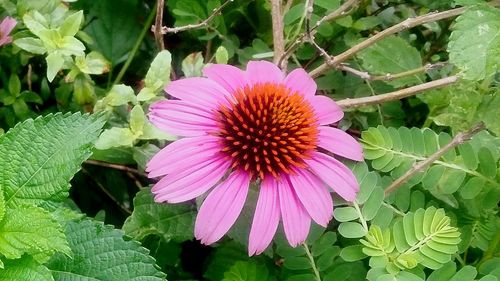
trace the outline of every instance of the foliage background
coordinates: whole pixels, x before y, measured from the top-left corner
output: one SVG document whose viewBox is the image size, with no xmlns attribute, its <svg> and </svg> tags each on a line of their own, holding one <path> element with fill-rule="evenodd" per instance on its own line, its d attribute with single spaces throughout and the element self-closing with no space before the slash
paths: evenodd
<svg viewBox="0 0 500 281">
<path fill-rule="evenodd" d="M 335 197 L 334 218 L 326 230 L 314 224 L 305 245 L 290 249 L 280 232 L 271 247 L 261 256 L 248 257 L 245 249 L 258 189 L 252 190 L 240 219 L 225 238 L 209 248 L 192 239 L 196 202 L 168 205 L 154 203 L 149 191 L 150 181 L 143 172 L 147 159 L 174 138 L 155 129 L 146 119 L 148 104 L 163 97 L 162 87 L 171 80 L 186 76 L 199 76 L 206 63 L 229 63 L 243 67 L 249 59 L 278 59 L 275 26 L 273 33 L 271 1 L 170 0 L 161 6 L 166 35 L 150 31 L 157 17 L 157 2 L 142 0 L 61 1 L 57 0 L 0 0 L 0 19 L 10 15 L 18 20 L 13 43 L 0 48 L 0 280 L 379 280 L 500 280 L 499 151 L 500 11 L 497 3 L 477 0 L 378 0 L 348 1 L 332 0 L 286 1 L 282 2 L 286 59 L 279 62 L 291 69 L 300 66 L 314 74 L 320 91 L 338 101 L 346 111 L 346 117 L 338 126 L 359 138 L 365 149 L 366 163 L 349 163 L 362 186 L 353 204 Z M 331 55 L 346 54 L 356 45 L 403 21 L 402 28 L 370 43 L 338 64 L 318 70 Z M 388 100 L 384 93 L 396 93 L 408 91 L 407 97 Z M 433 11 L 451 11 L 438 21 Z M 394 184 L 410 170 L 411 176 L 407 182 Z M 421 15 L 431 20 L 417 23 L 411 19 Z M 375 97 L 374 103 L 364 103 L 365 97 Z M 419 172 L 411 169 L 426 163 Z M 475 125 L 482 120 L 486 128 Z M 478 130 L 460 134 L 473 127 Z M 323 17 L 337 13 L 333 19 Z"/>
</svg>

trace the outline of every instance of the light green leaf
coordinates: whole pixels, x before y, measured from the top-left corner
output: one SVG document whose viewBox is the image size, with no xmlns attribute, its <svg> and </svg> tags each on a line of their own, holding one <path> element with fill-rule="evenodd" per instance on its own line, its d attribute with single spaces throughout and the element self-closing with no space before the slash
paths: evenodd
<svg viewBox="0 0 500 281">
<path fill-rule="evenodd" d="M 338 230 L 341 235 L 347 238 L 358 238 L 362 237 L 366 234 L 366 230 L 364 229 L 360 223 L 354 222 L 344 222 L 339 225 Z"/>
<path fill-rule="evenodd" d="M 33 256 L 38 261 L 42 263 L 48 260 L 55 252 L 60 252 L 70 256 L 71 252 L 61 226 L 53 218 L 51 214 L 39 207 L 25 205 L 14 208 L 7 208 L 4 219 L 0 224 L 0 251 L 7 259 L 15 259 L 19 258 L 26 253 Z"/>
<path fill-rule="evenodd" d="M 41 37 L 42 32 L 47 30 L 48 24 L 44 17 L 38 12 L 36 10 L 31 13 L 26 13 L 23 17 L 23 21 L 27 28 L 35 35 L 39 37 Z"/>
<path fill-rule="evenodd" d="M 229 55 L 227 49 L 223 46 L 222 45 L 218 47 L 215 53 L 215 57 L 216 63 L 221 64 L 227 64 L 229 57 Z"/>
<path fill-rule="evenodd" d="M 49 82 L 53 82 L 52 81 L 63 66 L 64 62 L 64 58 L 61 54 L 57 52 L 54 52 L 49 54 L 46 58 L 47 66 L 47 78 Z"/>
<path fill-rule="evenodd" d="M 64 114 L 49 115 L 32 120 L 31 119 L 17 125 L 0 138 L 0 184 L 3 188 L 6 202 L 8 206 L 14 206 L 22 203 L 37 204 L 44 200 L 59 201 L 67 197 L 69 188 L 69 181 L 80 168 L 81 163 L 89 157 L 91 153 L 92 143 L 97 139 L 104 122 L 95 115 L 83 115 L 79 113 L 73 114 Z"/>
<path fill-rule="evenodd" d="M 131 131 L 133 135 L 138 137 L 142 135 L 145 122 L 147 122 L 146 117 L 142 108 L 141 105 L 135 105 L 132 109 L 130 113 L 130 131 Z"/>
<path fill-rule="evenodd" d="M 203 56 L 201 52 L 197 52 L 189 55 L 182 61 L 182 70 L 185 76 L 188 77 L 194 77 L 201 76 L 202 74 L 202 69 L 204 66 L 204 60 Z"/>
<path fill-rule="evenodd" d="M 417 49 L 412 46 L 405 40 L 399 37 L 391 36 L 360 52 L 358 56 L 362 61 L 362 67 L 371 74 L 381 75 L 390 74 L 395 74 L 421 67 L 422 65 L 420 54 Z M 422 73 L 417 75 L 409 76 L 391 81 L 387 83 L 395 87 L 401 87 L 424 82 Z"/>
<path fill-rule="evenodd" d="M 475 278 L 477 274 L 477 272 L 476 268 L 470 265 L 466 265 L 457 272 L 449 281 L 473 281 Z"/>
<path fill-rule="evenodd" d="M 358 214 L 354 207 L 340 207 L 334 209 L 333 215 L 336 220 L 340 222 L 345 222 L 353 220 L 358 218 Z"/>
<path fill-rule="evenodd" d="M 78 222 L 69 222 L 67 223 L 65 232 L 74 257 L 72 258 L 59 254 L 54 255 L 47 265 L 52 272 L 55 280 L 60 281 L 100 280 L 104 281 L 121 280 L 139 280 L 156 281 L 165 280 L 165 274 L 159 271 L 158 266 L 155 265 L 155 261 L 149 254 L 148 250 L 142 247 L 135 241 L 125 240 L 123 231 L 116 230 L 99 222 L 85 220 Z"/>
<path fill-rule="evenodd" d="M 173 240 L 180 242 L 187 240 L 192 239 L 193 233 L 195 211 L 190 204 L 165 204 L 155 203 L 150 189 L 143 189 L 138 193 L 134 199 L 134 209 L 133 213 L 125 222 L 123 228 L 126 234 L 131 236 L 139 240 L 143 239 L 149 235 L 158 235 L 168 241 Z"/>
<path fill-rule="evenodd" d="M 450 41 L 448 45 L 448 51 L 450 54 L 450 61 L 460 68 L 463 72 L 463 78 L 470 80 L 481 80 L 493 76 L 498 70 L 500 66 L 500 9 L 486 5 L 480 5 L 471 8 L 457 18 L 450 37 Z"/>
<path fill-rule="evenodd" d="M 113 107 L 125 105 L 129 103 L 135 104 L 137 103 L 137 99 L 134 93 L 134 90 L 129 86 L 124 85 L 120 84 L 118 85 L 114 85 L 105 97 L 97 102 L 94 109 L 96 112 L 107 110 L 111 110 Z"/>
<path fill-rule="evenodd" d="M 72 55 L 79 56 L 84 56 L 85 47 L 82 42 L 75 38 L 76 37 L 68 36 L 64 36 L 59 40 L 58 45 L 58 52 L 59 50 L 61 54 L 68 56 Z"/>
<path fill-rule="evenodd" d="M 79 11 L 77 12 L 72 14 L 66 17 L 63 22 L 59 27 L 59 33 L 63 36 L 75 36 L 78 31 L 83 20 L 83 11 Z"/>
<path fill-rule="evenodd" d="M 160 150 L 158 147 L 152 144 L 148 143 L 145 144 L 139 147 L 133 147 L 133 158 L 137 163 L 137 164 L 140 168 L 144 170 L 148 161 Z"/>
<path fill-rule="evenodd" d="M 375 217 L 380 207 L 381 207 L 384 196 L 384 191 L 380 188 L 375 188 L 372 192 L 369 198 L 364 204 L 362 208 L 362 214 L 365 219 L 369 221 Z"/>
<path fill-rule="evenodd" d="M 171 54 L 166 50 L 162 50 L 154 59 L 146 75 L 145 80 L 145 86 L 151 89 L 155 93 L 163 89 L 166 84 L 170 81 L 171 63 Z"/>
<path fill-rule="evenodd" d="M 5 214 L 6 208 L 5 204 L 4 193 L 2 188 L 0 184 L 0 221 L 1 223 L 3 219 Z"/>
<path fill-rule="evenodd" d="M 142 102 L 151 100 L 152 99 L 156 97 L 156 92 L 155 90 L 148 87 L 145 87 L 141 89 L 137 96 L 137 100 Z"/>
<path fill-rule="evenodd" d="M 93 51 L 86 55 L 85 57 L 81 56 L 75 58 L 75 64 L 81 72 L 88 74 L 101 74 L 109 70 L 109 63 L 100 53 Z M 113 85 L 116 86 L 118 85 Z"/>
<path fill-rule="evenodd" d="M 26 51 L 35 54 L 43 54 L 47 51 L 42 42 L 40 39 L 31 37 L 24 37 L 26 38 L 21 38 L 14 40 L 13 44 Z"/>
<path fill-rule="evenodd" d="M 143 130 L 143 134 L 138 138 L 140 139 L 149 140 L 153 139 L 164 140 L 177 140 L 176 136 L 168 134 L 163 131 L 162 131 L 153 125 L 148 121 L 146 119 L 146 123 L 144 125 Z"/>
<path fill-rule="evenodd" d="M 9 260 L 5 261 L 4 269 L 0 269 L 0 281 L 30 281 L 34 280 L 39 281 L 55 281 L 49 269 L 43 265 L 42 265 L 37 262 L 32 258 L 28 256 L 25 256 L 20 259 L 13 260 Z"/>
<path fill-rule="evenodd" d="M 119 147 L 123 146 L 128 147 L 132 146 L 136 138 L 132 132 L 129 128 L 123 128 L 113 127 L 113 128 L 105 130 L 100 136 L 98 140 L 96 141 L 95 146 L 98 149 L 103 150 L 115 147 Z"/>
</svg>

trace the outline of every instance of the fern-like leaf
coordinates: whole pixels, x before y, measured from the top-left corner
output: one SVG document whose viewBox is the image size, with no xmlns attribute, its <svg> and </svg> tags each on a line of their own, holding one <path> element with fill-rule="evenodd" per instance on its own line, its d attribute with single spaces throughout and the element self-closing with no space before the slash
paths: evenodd
<svg viewBox="0 0 500 281">
<path fill-rule="evenodd" d="M 92 144 L 97 138 L 104 123 L 101 119 L 93 115 L 83 115 L 79 113 L 73 114 L 55 114 L 28 120 L 17 125 L 0 138 L 0 185 L 3 189 L 6 205 L 31 204 L 38 204 L 44 200 L 60 201 L 68 196 L 69 181 L 80 168 L 81 163 L 91 155 Z"/>
</svg>

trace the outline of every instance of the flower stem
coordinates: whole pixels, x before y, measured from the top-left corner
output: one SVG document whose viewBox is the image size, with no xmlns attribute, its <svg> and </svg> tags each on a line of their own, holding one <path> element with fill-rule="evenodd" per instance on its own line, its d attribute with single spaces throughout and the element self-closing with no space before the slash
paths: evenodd
<svg viewBox="0 0 500 281">
<path fill-rule="evenodd" d="M 113 84 L 117 84 L 120 82 L 131 63 L 141 44 L 148 30 L 150 30 L 152 23 L 156 13 L 156 9 L 152 9 L 149 15 L 139 36 L 136 41 L 135 45 L 133 47 L 126 61 L 120 70 L 120 71 L 115 79 Z"/>
<path fill-rule="evenodd" d="M 311 265 L 313 271 L 316 279 L 316 281 L 321 281 L 321 277 L 320 276 L 319 271 L 316 266 L 314 259 L 309 249 L 309 248 L 305 242 L 302 244 L 305 250 L 307 256 Z"/>
</svg>

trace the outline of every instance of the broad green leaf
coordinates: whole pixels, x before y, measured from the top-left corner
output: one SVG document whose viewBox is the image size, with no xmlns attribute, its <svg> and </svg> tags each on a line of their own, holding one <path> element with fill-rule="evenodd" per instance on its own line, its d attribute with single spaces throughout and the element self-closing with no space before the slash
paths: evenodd
<svg viewBox="0 0 500 281">
<path fill-rule="evenodd" d="M 180 242 L 187 240 L 192 239 L 194 223 L 195 211 L 191 205 L 187 204 L 167 204 L 154 202 L 150 189 L 143 189 L 138 193 L 134 199 L 134 210 L 131 216 L 125 222 L 123 228 L 126 234 L 140 240 L 144 239 L 147 235 L 157 235 L 168 241 L 172 240 Z"/>
<path fill-rule="evenodd" d="M 299 256 L 295 257 L 289 257 L 285 259 L 283 266 L 288 269 L 295 270 L 299 270 L 310 269 L 311 267 L 310 262 L 308 258 L 304 256 Z"/>
<path fill-rule="evenodd" d="M 166 84 L 170 81 L 171 65 L 171 60 L 172 60 L 170 52 L 166 50 L 162 50 L 162 51 L 158 53 L 152 62 L 148 71 L 145 78 L 145 83 L 146 87 L 150 88 L 155 93 L 163 89 Z"/>
<path fill-rule="evenodd" d="M 46 261 L 56 252 L 60 252 L 70 256 L 71 252 L 61 226 L 53 218 L 50 213 L 38 207 L 26 205 L 13 208 L 7 208 L 5 214 L 5 218 L 0 224 L 0 251 L 2 255 L 9 259 L 18 259 L 24 254 L 32 255 L 38 261 L 42 263 Z"/>
<path fill-rule="evenodd" d="M 380 75 L 400 73 L 406 71 L 421 67 L 422 65 L 420 54 L 417 49 L 412 46 L 406 41 L 400 37 L 392 36 L 382 40 L 370 47 L 360 52 L 358 56 L 362 61 L 362 67 L 371 74 Z M 423 82 L 423 74 L 415 74 L 417 75 L 409 76 L 391 81 L 387 83 L 395 87 L 402 87 L 407 85 L 411 85 Z"/>
<path fill-rule="evenodd" d="M 270 274 L 266 266 L 262 264 L 252 261 L 238 261 L 227 271 L 224 273 L 224 277 L 223 281 L 267 281 L 276 280 L 276 278 Z"/>
<path fill-rule="evenodd" d="M 26 38 L 21 38 L 14 40 L 13 44 L 26 51 L 35 54 L 43 54 L 47 51 L 42 42 L 40 39 L 31 37 L 24 37 Z"/>
<path fill-rule="evenodd" d="M 0 184 L 4 191 L 5 202 L 9 206 L 14 206 L 22 203 L 37 204 L 44 200 L 60 201 L 68 196 L 69 181 L 80 168 L 81 163 L 89 157 L 91 153 L 92 144 L 97 138 L 103 125 L 103 121 L 95 115 L 83 115 L 79 113 L 73 114 L 64 114 L 49 115 L 32 120 L 28 120 L 17 125 L 0 138 Z"/>
<path fill-rule="evenodd" d="M 0 269 L 0 281 L 30 281 L 34 280 L 39 281 L 55 281 L 50 271 L 46 266 L 42 265 L 37 262 L 32 258 L 28 256 L 25 256 L 19 259 L 5 261 L 4 269 Z"/>
<path fill-rule="evenodd" d="M 126 280 L 141 280 L 156 281 L 165 280 L 165 275 L 161 272 L 155 264 L 155 260 L 149 255 L 149 251 L 136 242 L 125 239 L 122 231 L 114 229 L 101 223 L 88 220 L 76 222 L 68 222 L 66 226 L 65 232 L 74 257 L 72 258 L 59 254 L 54 255 L 47 265 L 51 271 L 56 281 L 99 280 L 105 281 Z"/>
<path fill-rule="evenodd" d="M 23 16 L 23 21 L 27 28 L 35 35 L 39 37 L 41 37 L 43 32 L 47 30 L 48 24 L 46 20 L 37 10 L 27 13 Z"/>
<path fill-rule="evenodd" d="M 115 147 L 122 147 L 120 146 L 128 147 L 132 146 L 136 138 L 132 132 L 129 128 L 123 128 L 113 127 L 113 128 L 105 130 L 100 136 L 98 140 L 96 141 L 95 146 L 98 149 L 103 150 Z"/>
<path fill-rule="evenodd" d="M 66 17 L 65 19 L 59 28 L 59 33 L 63 36 L 75 36 L 78 31 L 83 20 L 83 11 L 79 11 L 77 12 L 72 14 Z"/>
<path fill-rule="evenodd" d="M 463 78 L 470 80 L 480 80 L 491 77 L 498 71 L 500 64 L 500 9 L 486 5 L 480 5 L 471 8 L 457 18 L 450 37 L 450 41 L 448 45 L 448 51 L 450 54 L 450 61 L 460 68 L 463 72 Z"/>
<path fill-rule="evenodd" d="M 1 186 L 0 187 L 0 221 L 1 223 L 3 219 L 5 214 L 6 208 L 5 204 L 4 193 Z"/>
</svg>

